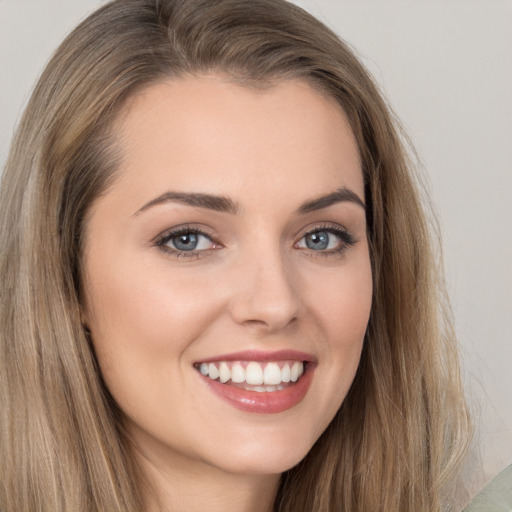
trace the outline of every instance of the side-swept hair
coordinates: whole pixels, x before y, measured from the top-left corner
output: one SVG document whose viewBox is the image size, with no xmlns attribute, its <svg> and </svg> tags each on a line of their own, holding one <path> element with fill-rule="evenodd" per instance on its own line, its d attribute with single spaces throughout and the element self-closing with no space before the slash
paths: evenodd
<svg viewBox="0 0 512 512">
<path fill-rule="evenodd" d="M 349 48 L 335 34 L 303 10 L 282 0 L 115 0 L 96 11 L 67 37 L 44 70 L 17 130 L 1 183 L 0 200 L 0 509 L 6 512 L 140 512 L 141 481 L 116 409 L 105 388 L 81 320 L 83 233 L 91 203 L 106 190 L 117 170 L 114 123 L 127 99 L 152 83 L 184 76 L 219 73 L 247 87 L 270 87 L 279 80 L 301 79 L 336 99 L 348 117 L 357 141 L 363 166 L 374 289 L 373 304 L 362 357 L 355 381 L 338 414 L 304 460 L 283 475 L 274 510 L 281 512 L 356 512 L 389 511 L 430 512 L 449 510 L 455 472 L 468 441 L 469 424 L 460 382 L 456 346 L 432 249 L 432 241 L 416 183 L 397 124 L 370 77 Z"/>
</svg>

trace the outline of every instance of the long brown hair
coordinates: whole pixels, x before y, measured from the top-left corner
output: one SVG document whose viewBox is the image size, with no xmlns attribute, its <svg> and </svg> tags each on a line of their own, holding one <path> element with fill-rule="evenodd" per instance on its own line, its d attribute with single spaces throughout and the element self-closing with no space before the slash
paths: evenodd
<svg viewBox="0 0 512 512">
<path fill-rule="evenodd" d="M 0 509 L 11 512 L 84 511 L 134 512 L 141 510 L 140 479 L 121 428 L 118 412 L 103 385 L 81 318 L 81 271 L 82 237 L 90 206 L 115 177 L 117 162 L 113 125 L 127 99 L 152 83 L 187 75 L 218 73 L 249 87 L 271 87 L 276 81 L 299 77 L 337 100 L 347 114 L 358 143 L 363 165 L 374 284 L 373 306 L 359 369 L 352 387 L 338 414 L 304 460 L 283 475 L 275 506 L 278 512 L 433 511 L 450 510 L 455 474 L 468 441 L 469 423 L 462 393 L 455 342 L 427 222 L 418 187 L 396 122 L 370 77 L 349 48 L 328 28 L 299 8 L 281 0 L 115 0 L 96 11 L 68 36 L 50 61 L 36 87 L 15 136 L 3 176 L 0 193 L 0 272 L 3 282 L 0 291 Z"/>
</svg>

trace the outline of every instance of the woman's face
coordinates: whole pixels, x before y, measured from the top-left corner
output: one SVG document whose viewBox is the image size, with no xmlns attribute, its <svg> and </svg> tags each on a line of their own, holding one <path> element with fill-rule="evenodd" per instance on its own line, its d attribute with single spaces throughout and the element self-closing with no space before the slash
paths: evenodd
<svg viewBox="0 0 512 512">
<path fill-rule="evenodd" d="M 117 126 L 118 144 L 123 159 L 116 181 L 93 205 L 88 218 L 85 247 L 85 322 L 91 331 L 93 344 L 105 383 L 122 411 L 138 452 L 155 465 L 185 468 L 215 467 L 226 472 L 249 474 L 278 474 L 299 462 L 329 424 L 347 393 L 357 369 L 371 305 L 372 284 L 365 218 L 363 177 L 357 147 L 348 122 L 337 104 L 299 80 L 282 81 L 267 89 L 249 89 L 216 76 L 175 80 L 151 86 L 131 100 Z"/>
</svg>

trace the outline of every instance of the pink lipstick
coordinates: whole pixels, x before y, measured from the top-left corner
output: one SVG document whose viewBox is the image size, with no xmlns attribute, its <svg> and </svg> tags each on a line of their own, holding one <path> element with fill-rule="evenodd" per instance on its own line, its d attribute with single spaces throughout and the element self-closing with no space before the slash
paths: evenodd
<svg viewBox="0 0 512 512">
<path fill-rule="evenodd" d="M 257 413 L 273 414 L 285 411 L 297 405 L 305 396 L 311 383 L 316 364 L 316 360 L 312 355 L 297 351 L 286 350 L 275 352 L 248 351 L 233 353 L 206 359 L 194 364 L 206 385 L 218 396 L 240 410 Z"/>
</svg>

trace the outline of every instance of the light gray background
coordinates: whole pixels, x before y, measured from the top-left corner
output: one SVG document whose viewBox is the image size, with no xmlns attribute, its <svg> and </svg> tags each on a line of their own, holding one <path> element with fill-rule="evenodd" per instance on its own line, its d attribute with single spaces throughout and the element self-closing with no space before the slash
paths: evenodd
<svg viewBox="0 0 512 512">
<path fill-rule="evenodd" d="M 414 142 L 429 177 L 442 228 L 447 279 L 456 319 L 456 327 L 461 342 L 468 392 L 477 425 L 477 436 L 474 443 L 475 465 L 481 455 L 484 477 L 477 477 L 476 486 L 512 462 L 512 79 L 512 0 L 295 0 L 325 22 L 356 48 L 359 55 L 379 82 Z M 0 165 L 4 163 L 14 127 L 35 81 L 46 61 L 66 33 L 88 13 L 104 2 L 97 0 L 0 0 Z"/>
</svg>

